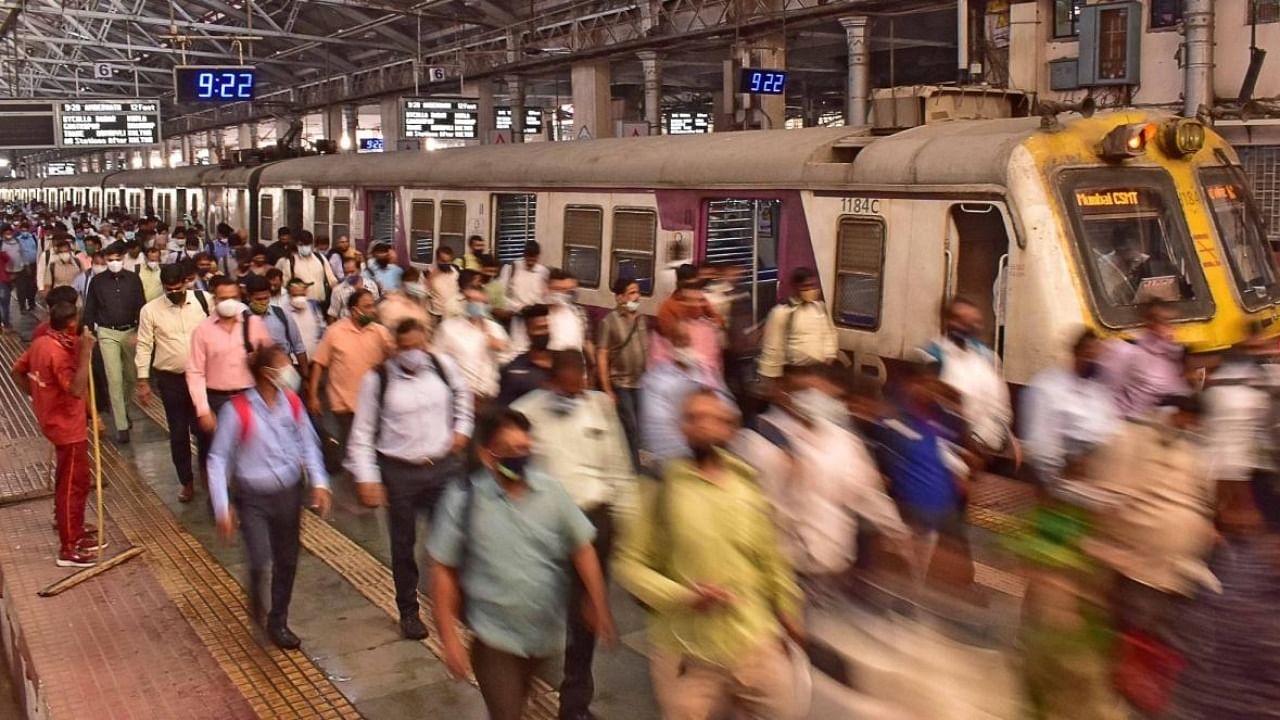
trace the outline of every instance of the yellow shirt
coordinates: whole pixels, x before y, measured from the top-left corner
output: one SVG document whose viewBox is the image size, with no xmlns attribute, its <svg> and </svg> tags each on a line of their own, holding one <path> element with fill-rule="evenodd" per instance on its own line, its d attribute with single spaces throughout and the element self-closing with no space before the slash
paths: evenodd
<svg viewBox="0 0 1280 720">
<path fill-rule="evenodd" d="M 137 273 L 142 282 L 145 298 L 148 302 L 156 299 L 164 294 L 163 285 L 160 279 L 160 269 L 151 270 L 144 263 L 138 268 Z"/>
<path fill-rule="evenodd" d="M 186 372 L 191 339 L 195 329 L 209 317 L 196 298 L 197 291 L 188 291 L 185 304 L 181 307 L 175 306 L 165 295 L 148 302 L 140 311 L 135 360 L 138 379 L 148 379 L 152 369 L 181 374 Z M 201 293 L 205 299 L 205 306 L 212 310 L 214 300 L 205 293 Z"/>
<path fill-rule="evenodd" d="M 718 485 L 704 479 L 689 460 L 674 460 L 667 466 L 661 484 L 648 482 L 642 493 L 640 513 L 627 523 L 615 563 L 619 583 L 650 608 L 649 640 L 674 652 L 721 666 L 732 667 L 743 655 L 785 634 L 777 616 L 798 617 L 803 596 L 783 555 L 771 519 L 768 501 L 757 485 L 750 467 L 729 453 L 721 452 L 724 471 Z M 704 611 L 692 609 L 694 582 L 713 584 L 731 592 L 735 599 L 728 605 Z"/>
</svg>

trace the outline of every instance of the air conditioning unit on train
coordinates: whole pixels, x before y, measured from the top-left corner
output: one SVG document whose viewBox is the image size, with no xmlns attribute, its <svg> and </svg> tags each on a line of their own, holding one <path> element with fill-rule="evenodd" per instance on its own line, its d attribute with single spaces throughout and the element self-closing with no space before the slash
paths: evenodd
<svg viewBox="0 0 1280 720">
<path fill-rule="evenodd" d="M 992 119 L 1025 115 L 1026 95 L 1020 91 L 984 86 L 942 86 L 922 85 L 916 86 L 874 89 L 872 96 L 872 126 L 882 130 L 898 130 L 941 121 L 964 119 Z"/>
</svg>

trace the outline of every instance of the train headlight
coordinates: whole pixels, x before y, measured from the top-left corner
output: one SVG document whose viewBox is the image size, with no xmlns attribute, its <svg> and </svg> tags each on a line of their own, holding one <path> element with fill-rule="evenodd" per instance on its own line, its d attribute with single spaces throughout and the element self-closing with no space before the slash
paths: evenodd
<svg viewBox="0 0 1280 720">
<path fill-rule="evenodd" d="M 1197 120 L 1189 119 L 1175 119 L 1165 122 L 1161 129 L 1160 138 L 1161 145 L 1165 152 L 1171 156 L 1178 157 L 1183 157 L 1194 154 L 1204 147 L 1206 136 L 1204 125 Z"/>
<path fill-rule="evenodd" d="M 1098 153 L 1105 160 L 1119 161 L 1144 155 L 1149 142 L 1156 132 L 1156 126 L 1148 123 L 1136 123 L 1118 126 L 1106 135 L 1099 146 Z"/>
</svg>

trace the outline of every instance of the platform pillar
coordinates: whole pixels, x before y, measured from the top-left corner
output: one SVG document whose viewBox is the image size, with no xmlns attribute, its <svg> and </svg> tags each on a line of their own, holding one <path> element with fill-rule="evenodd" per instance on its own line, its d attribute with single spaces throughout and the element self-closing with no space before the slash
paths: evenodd
<svg viewBox="0 0 1280 720">
<path fill-rule="evenodd" d="M 379 102 L 380 121 L 385 151 L 396 151 L 402 136 L 401 102 L 398 96 L 382 98 Z"/>
<path fill-rule="evenodd" d="M 845 118 L 847 125 L 855 127 L 865 126 L 869 123 L 871 78 L 870 69 L 869 18 L 865 16 L 851 16 L 838 19 L 846 32 L 848 70 L 847 68 Z"/>
<path fill-rule="evenodd" d="M 1010 5 L 1010 38 L 1008 72 L 1008 88 L 1036 94 L 1048 85 L 1048 65 L 1046 59 L 1046 49 L 1048 41 L 1046 22 L 1038 3 L 1020 3 Z"/>
<path fill-rule="evenodd" d="M 463 97 L 474 100 L 477 106 L 476 142 L 480 144 L 488 143 L 491 132 L 496 129 L 496 112 L 493 96 L 493 80 L 486 77 L 464 81 L 462 88 Z"/>
<path fill-rule="evenodd" d="M 614 136 L 611 112 L 611 78 L 608 60 L 575 63 L 571 70 L 571 79 L 574 110 L 574 126 L 573 135 L 575 139 L 596 139 Z"/>
<path fill-rule="evenodd" d="M 662 127 L 661 107 L 662 89 L 662 67 L 655 51 L 640 51 L 638 55 L 641 61 L 644 81 L 644 118 L 649 127 L 649 133 L 653 136 L 660 135 Z"/>
<path fill-rule="evenodd" d="M 256 123 L 246 123 L 238 126 L 237 130 L 238 134 L 238 150 L 256 149 L 258 146 L 258 140 L 257 127 Z"/>
</svg>

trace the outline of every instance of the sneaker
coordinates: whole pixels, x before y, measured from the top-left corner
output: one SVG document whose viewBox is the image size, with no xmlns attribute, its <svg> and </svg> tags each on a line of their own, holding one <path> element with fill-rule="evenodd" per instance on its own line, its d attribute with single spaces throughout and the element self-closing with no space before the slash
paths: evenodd
<svg viewBox="0 0 1280 720">
<path fill-rule="evenodd" d="M 109 540 L 103 539 L 100 545 L 96 534 L 91 534 L 85 533 L 76 544 L 77 550 L 90 552 L 94 552 L 99 548 L 105 548 L 109 546 Z"/>
<path fill-rule="evenodd" d="M 95 566 L 97 563 L 97 557 L 95 553 L 82 550 L 78 548 L 73 550 L 65 550 L 61 552 L 56 562 L 57 567 L 67 567 L 86 568 Z"/>
<path fill-rule="evenodd" d="M 422 640 L 427 638 L 429 634 L 427 629 L 418 615 L 403 616 L 400 621 L 400 627 L 402 635 L 405 639 L 414 640 Z"/>
</svg>

